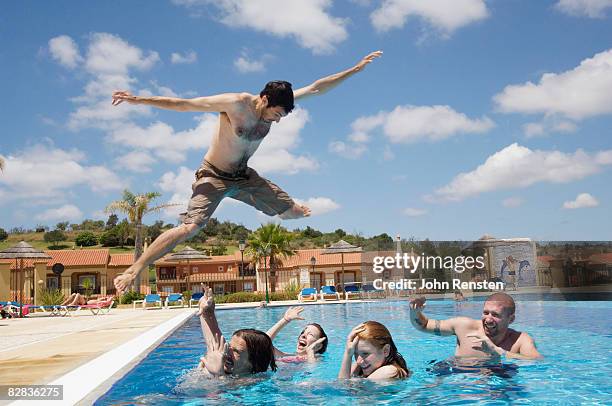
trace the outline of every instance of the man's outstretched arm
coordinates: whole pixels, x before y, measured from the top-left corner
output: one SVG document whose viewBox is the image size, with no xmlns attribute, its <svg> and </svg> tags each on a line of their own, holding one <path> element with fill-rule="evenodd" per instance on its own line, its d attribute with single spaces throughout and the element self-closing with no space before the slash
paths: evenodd
<svg viewBox="0 0 612 406">
<path fill-rule="evenodd" d="M 430 319 L 422 313 L 426 301 L 424 297 L 410 300 L 410 320 L 413 326 L 418 330 L 437 335 L 446 336 L 455 334 L 455 325 L 458 319 L 438 320 Z"/>
<path fill-rule="evenodd" d="M 232 107 L 248 98 L 248 94 L 242 93 L 228 93 L 216 95 L 186 99 L 172 97 L 152 96 L 135 96 L 127 91 L 115 91 L 112 96 L 112 104 L 116 106 L 125 101 L 131 104 L 149 105 L 154 107 L 171 110 L 178 111 L 207 112 L 225 112 L 232 109 Z"/>
<path fill-rule="evenodd" d="M 294 99 L 298 99 L 314 95 L 321 94 L 336 86 L 354 74 L 364 69 L 364 67 L 378 57 L 382 56 L 382 51 L 375 51 L 366 56 L 354 66 L 344 71 L 322 78 L 307 86 L 294 91 Z"/>
</svg>

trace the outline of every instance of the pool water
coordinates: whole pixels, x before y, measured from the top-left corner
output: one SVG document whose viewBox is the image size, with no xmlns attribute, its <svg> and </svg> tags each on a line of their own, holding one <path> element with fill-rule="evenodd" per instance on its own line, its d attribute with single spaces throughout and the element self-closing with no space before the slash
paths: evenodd
<svg viewBox="0 0 612 406">
<path fill-rule="evenodd" d="M 440 337 L 418 332 L 410 325 L 407 301 L 392 301 L 307 306 L 303 313 L 306 321 L 293 321 L 275 338 L 275 346 L 286 352 L 293 352 L 299 334 L 307 321 L 319 322 L 324 328 L 329 338 L 328 351 L 319 363 L 313 364 L 279 364 L 278 372 L 260 374 L 253 378 L 213 380 L 204 378 L 195 369 L 205 350 L 198 317 L 191 318 L 97 401 L 97 405 L 119 404 L 176 405 L 218 404 L 286 405 L 298 402 L 306 404 L 439 404 L 450 405 L 479 403 L 495 405 L 513 403 L 546 404 L 612 404 L 612 301 L 522 301 L 517 298 L 517 316 L 513 328 L 526 331 L 533 337 L 539 350 L 546 358 L 541 361 L 505 361 L 501 367 L 485 369 L 480 372 L 456 372 L 443 361 L 451 359 L 455 349 L 455 336 Z M 336 380 L 347 335 L 354 326 L 366 320 L 377 320 L 386 325 L 412 372 L 411 379 L 378 383 L 362 379 Z M 220 327 L 228 340 L 234 330 L 250 327 L 265 330 L 274 324 L 284 313 L 286 307 L 217 311 Z M 443 299 L 427 302 L 426 314 L 433 318 L 448 318 L 460 315 L 479 319 L 483 301 L 471 301 L 458 304 Z"/>
</svg>

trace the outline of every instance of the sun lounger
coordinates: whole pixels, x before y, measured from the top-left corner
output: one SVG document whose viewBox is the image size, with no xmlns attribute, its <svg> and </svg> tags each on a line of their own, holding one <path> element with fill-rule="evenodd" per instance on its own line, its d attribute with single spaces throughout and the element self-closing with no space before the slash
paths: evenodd
<svg viewBox="0 0 612 406">
<path fill-rule="evenodd" d="M 146 295 L 144 300 L 139 300 L 133 301 L 133 308 L 136 309 L 136 305 L 140 303 L 141 304 L 143 309 L 156 308 L 163 308 L 163 304 L 159 294 L 149 294 L 147 295 Z M 153 307 L 147 307 L 147 305 L 152 303 L 156 306 Z"/>
<path fill-rule="evenodd" d="M 56 305 L 27 305 L 29 311 L 33 314 L 39 311 L 49 316 L 65 316 L 68 310 L 64 308 L 66 306 Z"/>
<path fill-rule="evenodd" d="M 340 294 L 337 292 L 334 286 L 322 286 L 321 288 L 320 295 L 320 299 L 324 301 L 329 300 L 340 300 L 341 298 Z"/>
<path fill-rule="evenodd" d="M 114 303 L 114 298 L 113 298 L 108 299 L 108 300 L 94 304 L 88 304 L 80 306 L 81 309 L 86 309 L 91 310 L 92 314 L 97 315 L 101 313 L 104 314 L 108 314 L 110 311 Z"/>
<path fill-rule="evenodd" d="M 354 285 L 346 285 L 344 289 L 345 291 L 345 298 L 346 300 L 357 299 L 361 299 L 361 292 L 358 286 Z"/>
<path fill-rule="evenodd" d="M 190 299 L 189 302 L 189 306 L 191 309 L 192 305 L 193 304 L 195 304 L 197 306 L 199 301 L 204 295 L 204 293 L 202 292 L 197 292 L 192 294 Z"/>
<path fill-rule="evenodd" d="M 185 305 L 182 294 L 178 293 L 173 293 L 168 295 L 165 302 L 165 307 L 167 308 L 174 307 L 172 308 L 180 307 L 184 307 Z M 180 303 L 180 306 L 176 305 L 172 306 L 169 306 L 170 303 Z"/>
<path fill-rule="evenodd" d="M 384 290 L 380 290 L 375 288 L 372 284 L 367 284 L 362 286 L 362 288 L 364 295 L 371 299 L 374 298 L 384 298 L 386 297 L 385 292 Z"/>
<path fill-rule="evenodd" d="M 317 290 L 314 288 L 303 288 L 298 295 L 298 300 L 301 302 L 309 301 L 316 302 L 317 300 Z"/>
</svg>

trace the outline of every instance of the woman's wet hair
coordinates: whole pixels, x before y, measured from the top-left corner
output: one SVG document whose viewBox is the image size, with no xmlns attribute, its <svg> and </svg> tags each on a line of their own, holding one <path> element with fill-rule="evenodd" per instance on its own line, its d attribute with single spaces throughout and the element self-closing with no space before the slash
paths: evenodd
<svg viewBox="0 0 612 406">
<path fill-rule="evenodd" d="M 288 114 L 294 109 L 294 96 L 291 83 L 284 81 L 269 81 L 260 93 L 260 97 L 267 96 L 268 102 L 267 107 L 272 107 L 279 106 L 284 108 L 286 114 Z"/>
<path fill-rule="evenodd" d="M 302 335 L 308 326 L 312 326 L 316 327 L 319 331 L 320 335 L 319 339 L 322 338 L 326 338 L 322 342 L 319 349 L 316 352 L 316 354 L 321 354 L 325 353 L 326 350 L 328 345 L 328 341 L 327 336 L 322 326 L 317 323 L 309 323 L 300 333 L 298 337 Z"/>
<path fill-rule="evenodd" d="M 268 335 L 263 331 L 252 329 L 241 329 L 234 332 L 234 335 L 241 338 L 245 341 L 248 354 L 248 359 L 251 365 L 251 373 L 265 372 L 270 368 L 273 372 L 277 369 L 275 361 L 272 341 Z"/>
<path fill-rule="evenodd" d="M 388 344 L 390 348 L 389 354 L 385 359 L 384 365 L 392 365 L 396 367 L 397 371 L 396 378 L 404 378 L 408 377 L 410 373 L 403 356 L 399 353 L 388 329 L 381 323 L 374 321 L 366 321 L 364 324 L 365 330 L 358 334 L 359 339 L 370 341 L 377 348 L 381 349 Z"/>
</svg>

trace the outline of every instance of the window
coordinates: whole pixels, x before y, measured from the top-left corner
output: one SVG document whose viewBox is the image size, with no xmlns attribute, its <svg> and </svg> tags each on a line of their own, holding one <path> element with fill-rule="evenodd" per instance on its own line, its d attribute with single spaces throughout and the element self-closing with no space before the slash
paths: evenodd
<svg viewBox="0 0 612 406">
<path fill-rule="evenodd" d="M 92 287 L 95 287 L 96 285 L 96 276 L 94 275 L 79 275 L 78 279 L 78 283 L 79 287 L 84 287 L 84 284 L 85 280 L 89 279 Z"/>
<path fill-rule="evenodd" d="M 310 287 L 313 288 L 319 289 L 322 285 L 322 277 L 321 273 L 311 273 L 310 276 Z"/>
<path fill-rule="evenodd" d="M 232 265 L 228 265 L 228 272 L 231 272 L 233 268 L 232 269 Z"/>
<path fill-rule="evenodd" d="M 46 281 L 46 288 L 50 290 L 55 290 L 59 289 L 59 277 L 55 276 L 47 276 Z"/>
<path fill-rule="evenodd" d="M 197 266 L 193 266 L 195 267 L 192 267 L 192 273 L 198 273 L 199 268 Z"/>
<path fill-rule="evenodd" d="M 174 290 L 172 286 L 163 286 L 162 291 L 162 292 L 167 293 L 173 293 L 173 289 Z"/>
<path fill-rule="evenodd" d="M 160 269 L 160 280 L 176 279 L 176 272 L 175 268 L 167 268 L 163 267 L 161 268 Z"/>
<path fill-rule="evenodd" d="M 243 291 L 248 292 L 253 292 L 254 290 L 253 282 L 244 282 Z"/>
<path fill-rule="evenodd" d="M 223 272 L 224 271 L 224 267 L 222 266 L 218 266 L 218 270 L 219 272 Z"/>
<path fill-rule="evenodd" d="M 225 284 L 223 283 L 215 283 L 214 286 L 214 294 L 224 294 L 225 290 Z"/>
</svg>

